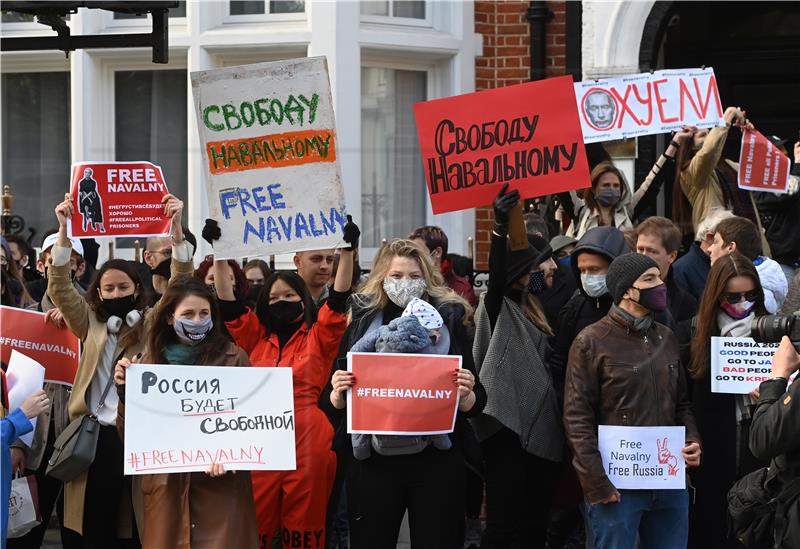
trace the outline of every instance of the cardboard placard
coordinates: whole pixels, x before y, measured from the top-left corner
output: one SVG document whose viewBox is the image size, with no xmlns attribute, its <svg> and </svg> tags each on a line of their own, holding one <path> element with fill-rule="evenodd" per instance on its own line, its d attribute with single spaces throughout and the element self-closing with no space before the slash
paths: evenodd
<svg viewBox="0 0 800 549">
<path fill-rule="evenodd" d="M 738 177 L 738 185 L 740 189 L 786 193 L 788 188 L 791 164 L 791 159 L 783 153 L 758 131 L 746 129 L 742 136 Z"/>
<path fill-rule="evenodd" d="M 132 364 L 126 372 L 125 431 L 125 474 L 142 474 L 205 471 L 214 463 L 223 464 L 227 470 L 292 470 L 296 469 L 293 383 L 291 368 L 188 366 Z"/>
<path fill-rule="evenodd" d="M 686 489 L 685 462 L 681 451 L 685 444 L 685 426 L 634 427 L 598 425 L 598 445 L 606 474 L 610 482 L 618 489 Z"/>
<path fill-rule="evenodd" d="M 433 212 L 437 214 L 489 205 L 504 183 L 510 183 L 510 190 L 519 189 L 522 198 L 536 197 L 589 186 L 590 180 L 577 111 L 573 99 L 572 77 L 566 76 L 418 103 L 414 109 L 425 173 Z"/>
<path fill-rule="evenodd" d="M 701 127 L 710 127 L 724 124 L 723 111 L 713 68 L 671 69 L 597 80 L 586 80 L 574 84 L 574 95 L 580 114 L 584 142 L 589 143 L 676 131 L 686 125 Z"/>
<path fill-rule="evenodd" d="M 410 354 L 348 353 L 348 370 L 354 374 L 357 384 L 348 391 L 347 422 L 347 433 L 356 433 L 399 435 L 416 435 L 449 433 L 453 431 L 459 399 L 458 390 L 453 378 L 453 372 L 461 367 L 462 356 Z"/>
<path fill-rule="evenodd" d="M 225 68 L 190 73 L 204 163 L 210 215 L 221 225 L 222 237 L 214 246 L 217 259 L 229 259 L 335 247 L 342 243 L 342 230 L 346 221 L 344 195 L 338 158 L 335 124 L 326 59 L 322 56 Z"/>
<path fill-rule="evenodd" d="M 48 382 L 69 385 L 73 384 L 79 363 L 79 340 L 69 329 L 57 327 L 50 322 L 45 323 L 45 314 L 33 311 L 0 305 L 0 313 L 2 317 L 0 324 L 0 359 L 8 364 L 13 349 L 17 350 L 43 366 L 45 370 L 44 380 Z"/>
<path fill-rule="evenodd" d="M 162 199 L 168 190 L 160 167 L 149 162 L 77 162 L 72 165 L 71 185 L 70 189 L 74 212 L 67 227 L 69 236 L 77 238 L 94 237 L 138 237 L 161 236 L 170 234 L 171 219 L 164 215 L 164 205 Z"/>
</svg>

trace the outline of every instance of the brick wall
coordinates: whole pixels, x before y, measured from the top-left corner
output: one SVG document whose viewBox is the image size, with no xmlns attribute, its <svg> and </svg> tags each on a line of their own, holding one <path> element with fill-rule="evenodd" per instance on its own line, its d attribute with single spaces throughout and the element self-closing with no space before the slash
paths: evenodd
<svg viewBox="0 0 800 549">
<path fill-rule="evenodd" d="M 483 36 L 483 55 L 476 59 L 476 90 L 492 89 L 527 82 L 530 78 L 530 26 L 525 14 L 530 2 L 519 0 L 475 0 L 475 32 Z M 566 1 L 547 1 L 547 6 L 554 16 L 546 25 L 547 38 L 546 42 L 547 76 L 564 75 L 566 65 Z M 476 209 L 475 262 L 478 269 L 487 269 L 492 218 L 491 207 Z"/>
</svg>

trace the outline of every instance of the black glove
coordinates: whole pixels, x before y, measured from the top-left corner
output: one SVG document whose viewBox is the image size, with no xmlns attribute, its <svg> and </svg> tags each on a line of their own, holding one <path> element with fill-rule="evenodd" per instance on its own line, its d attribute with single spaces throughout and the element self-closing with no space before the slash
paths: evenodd
<svg viewBox="0 0 800 549">
<path fill-rule="evenodd" d="M 506 192 L 510 184 L 505 183 L 499 192 L 493 203 L 493 206 L 496 225 L 503 227 L 507 226 L 509 222 L 510 212 L 517 204 L 520 198 L 519 191 L 515 189 L 509 193 Z"/>
<path fill-rule="evenodd" d="M 221 230 L 216 220 L 212 219 L 206 219 L 205 224 L 202 230 L 201 234 L 203 239 L 213 246 L 214 241 L 221 239 Z"/>
<path fill-rule="evenodd" d="M 343 241 L 351 246 L 348 248 L 342 248 L 347 249 L 354 251 L 358 248 L 359 240 L 361 233 L 359 227 L 352 221 L 352 217 L 349 213 L 346 217 L 347 221 L 343 228 Z"/>
</svg>

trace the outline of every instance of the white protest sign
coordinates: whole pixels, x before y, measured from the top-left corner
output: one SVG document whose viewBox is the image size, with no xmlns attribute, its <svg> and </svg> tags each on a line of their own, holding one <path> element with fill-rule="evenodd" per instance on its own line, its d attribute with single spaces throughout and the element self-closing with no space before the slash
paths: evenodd
<svg viewBox="0 0 800 549">
<path fill-rule="evenodd" d="M 219 222 L 222 232 L 221 240 L 214 245 L 219 259 L 272 254 L 336 247 L 342 243 L 342 229 L 346 222 L 344 194 L 338 161 L 335 124 L 326 59 L 322 56 L 193 72 L 191 78 L 204 163 L 210 216 Z"/>
<path fill-rule="evenodd" d="M 701 127 L 710 127 L 724 124 L 723 110 L 713 69 L 709 68 L 671 69 L 614 78 L 576 82 L 574 88 L 585 143 L 622 139 L 631 137 L 675 131 L 686 125 Z"/>
<path fill-rule="evenodd" d="M 685 426 L 634 427 L 598 425 L 598 445 L 607 477 L 617 489 L 686 489 L 684 460 L 681 450 L 685 445 Z"/>
<path fill-rule="evenodd" d="M 19 408 L 27 397 L 39 390 L 43 387 L 45 372 L 45 368 L 40 364 L 29 357 L 12 349 L 7 371 L 7 378 L 9 390 L 8 396 L 9 400 L 9 411 Z M 30 447 L 32 443 L 33 433 L 36 427 L 37 417 L 29 419 L 33 426 L 33 430 L 19 438 Z"/>
<path fill-rule="evenodd" d="M 748 337 L 711 337 L 711 389 L 713 393 L 747 394 L 758 388 L 761 382 L 770 379 L 772 358 L 779 344 L 758 342 Z"/>
<path fill-rule="evenodd" d="M 227 470 L 294 470 L 296 466 L 293 386 L 291 368 L 188 366 L 131 364 L 126 373 L 125 428 L 125 474 L 142 474 L 205 471 L 214 463 L 223 464 Z"/>
</svg>

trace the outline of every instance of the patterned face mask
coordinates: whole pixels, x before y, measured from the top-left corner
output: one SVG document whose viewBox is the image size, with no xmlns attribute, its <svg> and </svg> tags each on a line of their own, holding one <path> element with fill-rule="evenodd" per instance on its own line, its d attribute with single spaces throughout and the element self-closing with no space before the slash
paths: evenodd
<svg viewBox="0 0 800 549">
<path fill-rule="evenodd" d="M 545 275 L 543 271 L 534 271 L 530 273 L 528 282 L 527 287 L 529 293 L 535 296 L 542 294 L 545 288 L 546 282 Z"/>
<path fill-rule="evenodd" d="M 396 305 L 404 308 L 415 298 L 419 298 L 424 294 L 426 287 L 426 283 L 424 279 L 399 279 L 388 277 L 383 280 L 383 288 L 390 300 Z"/>
</svg>

